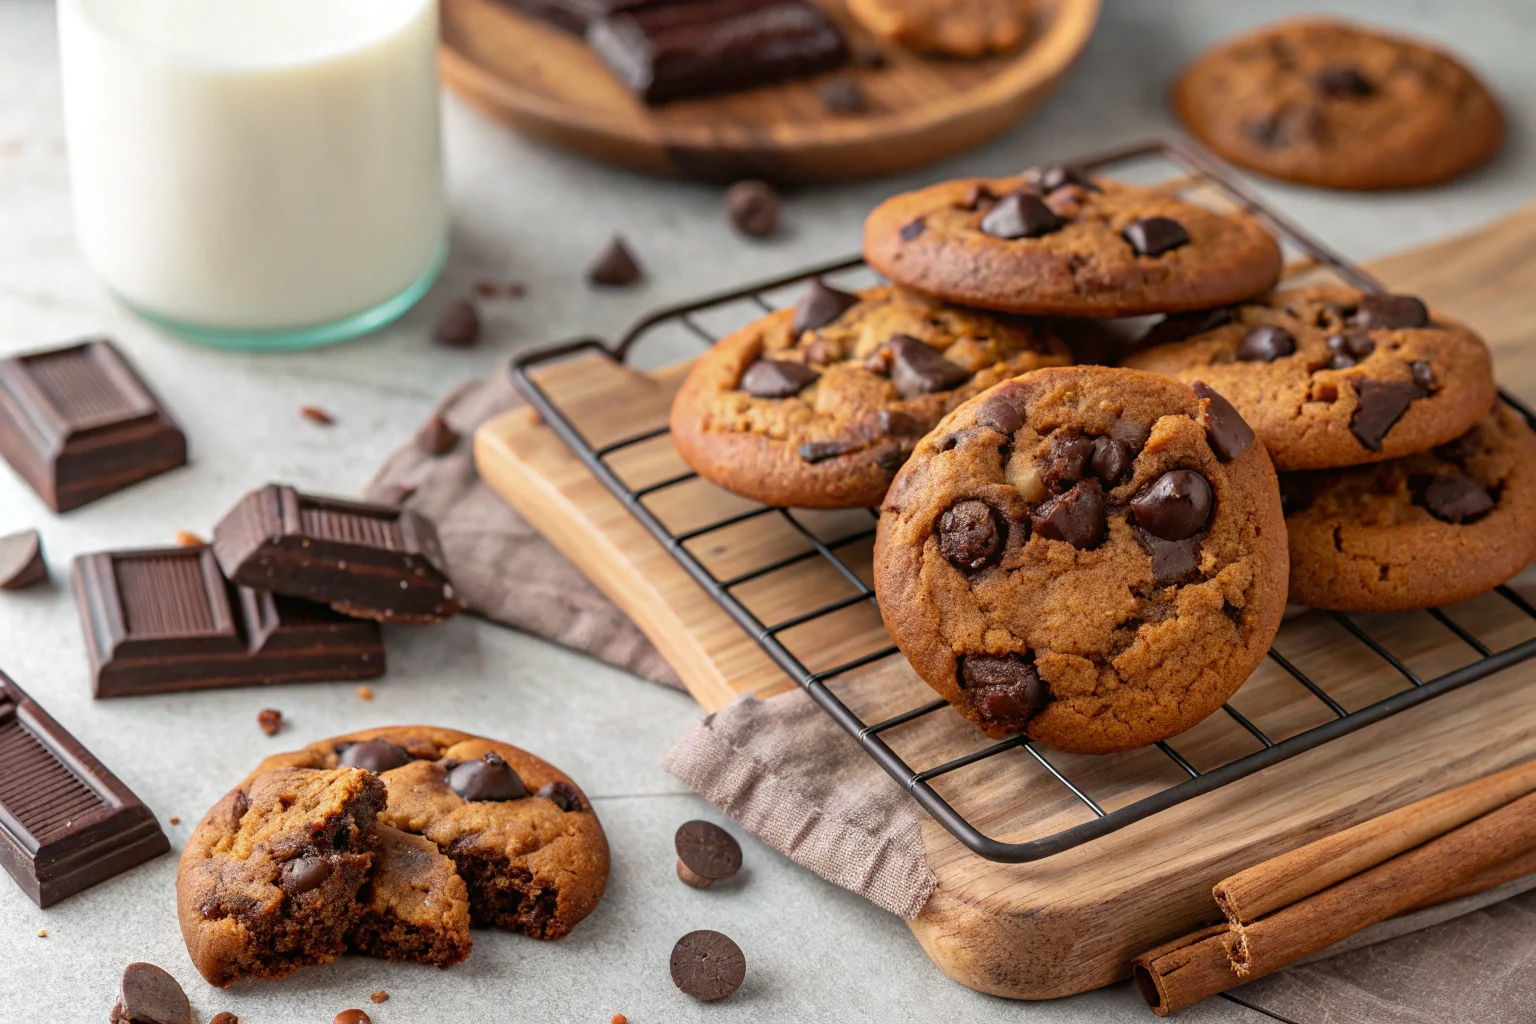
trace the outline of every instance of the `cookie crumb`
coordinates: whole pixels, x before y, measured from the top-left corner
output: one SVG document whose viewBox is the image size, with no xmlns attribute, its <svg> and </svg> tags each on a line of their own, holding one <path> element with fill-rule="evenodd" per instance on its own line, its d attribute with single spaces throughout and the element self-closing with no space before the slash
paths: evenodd
<svg viewBox="0 0 1536 1024">
<path fill-rule="evenodd" d="M 374 699 L 374 692 L 370 686 L 362 685 L 357 688 L 357 695 L 361 700 L 370 701 Z"/>
<path fill-rule="evenodd" d="M 283 722 L 283 717 L 280 710 L 269 708 L 260 711 L 257 716 L 257 722 L 264 733 L 269 736 L 275 736 L 281 729 Z"/>
<path fill-rule="evenodd" d="M 239 1024 L 239 1018 L 235 1015 L 227 1011 L 221 1011 L 210 1020 L 209 1024 Z"/>
<path fill-rule="evenodd" d="M 316 406 L 305 405 L 300 408 L 301 415 L 306 419 L 318 425 L 328 426 L 335 424 L 335 418 L 325 410 Z"/>
<path fill-rule="evenodd" d="M 334 1019 L 334 1024 L 371 1024 L 371 1018 L 363 1011 L 359 1009 L 347 1009 L 337 1014 Z"/>
<path fill-rule="evenodd" d="M 48 938 L 48 933 L 46 929 L 39 929 L 37 933 L 37 937 L 42 938 Z"/>
<path fill-rule="evenodd" d="M 617 1013 L 612 1016 L 610 1024 L 628 1024 L 628 1019 L 623 1013 Z"/>
<path fill-rule="evenodd" d="M 475 292 L 483 298 L 492 299 L 502 296 L 502 290 L 500 284 L 494 281 L 486 280 L 480 280 L 475 283 L 474 288 Z"/>
<path fill-rule="evenodd" d="M 373 1003 L 378 1004 L 382 1003 L 388 1000 L 390 996 L 388 992 L 384 990 L 380 990 L 371 994 L 370 999 Z"/>
<path fill-rule="evenodd" d="M 188 531 L 178 530 L 175 534 L 175 539 L 178 545 L 182 547 L 207 547 L 207 542 L 197 535 Z"/>
<path fill-rule="evenodd" d="M 179 825 L 182 822 L 179 816 L 172 815 L 168 819 L 169 824 L 173 826 Z"/>
</svg>

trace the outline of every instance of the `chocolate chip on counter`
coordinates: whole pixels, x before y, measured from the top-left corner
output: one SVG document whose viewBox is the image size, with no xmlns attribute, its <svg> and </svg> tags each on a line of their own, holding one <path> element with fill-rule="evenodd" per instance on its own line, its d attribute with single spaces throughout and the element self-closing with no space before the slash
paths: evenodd
<svg viewBox="0 0 1536 1024">
<path fill-rule="evenodd" d="M 556 780 L 545 784 L 534 793 L 535 797 L 549 800 L 566 813 L 580 811 L 584 808 L 581 797 L 575 786 L 562 780 Z"/>
<path fill-rule="evenodd" d="M 804 442 L 798 449 L 798 454 L 803 461 L 814 464 L 849 453 L 857 447 L 855 443 L 845 440 L 830 440 Z"/>
<path fill-rule="evenodd" d="M 314 424 L 325 426 L 333 425 L 336 421 L 333 415 L 321 407 L 310 405 L 300 406 L 300 415 Z"/>
<path fill-rule="evenodd" d="M 1103 191 L 1087 173 L 1078 168 L 1063 164 L 1054 164 L 1034 167 L 1024 171 L 1023 181 L 1030 187 L 1049 193 L 1068 185 L 1075 185 L 1088 191 L 1097 193 Z"/>
<path fill-rule="evenodd" d="M 502 757 L 493 752 L 487 752 L 477 760 L 460 763 L 448 773 L 448 785 L 464 800 L 472 802 L 517 800 L 527 796 L 527 789 L 522 779 Z"/>
<path fill-rule="evenodd" d="M 481 298 L 492 299 L 499 298 L 502 294 L 502 285 L 498 282 L 486 279 L 482 279 L 474 283 L 474 290 Z"/>
<path fill-rule="evenodd" d="M 1330 98 L 1357 98 L 1372 95 L 1375 90 L 1371 83 L 1354 67 L 1344 66 L 1336 66 L 1319 69 L 1311 75 L 1312 86 L 1321 94 Z"/>
<path fill-rule="evenodd" d="M 1210 519 L 1213 502 L 1213 493 L 1207 478 L 1196 472 L 1182 469 L 1165 472 L 1131 499 L 1130 506 L 1135 523 L 1150 534 L 1164 540 L 1176 541 L 1187 539 L 1202 530 Z"/>
<path fill-rule="evenodd" d="M 1236 351 L 1236 360 L 1271 362 L 1279 358 L 1293 354 L 1296 348 L 1294 336 L 1283 328 L 1275 325 L 1261 325 L 1248 331 L 1241 340 Z"/>
<path fill-rule="evenodd" d="M 811 383 L 819 378 L 819 374 L 802 363 L 761 358 L 750 365 L 743 374 L 740 383 L 740 389 L 756 398 L 781 399 L 794 396 Z"/>
<path fill-rule="evenodd" d="M 422 453 L 435 456 L 445 454 L 457 444 L 461 435 L 449 425 L 441 414 L 436 414 L 427 420 L 417 431 L 414 438 L 415 445 Z"/>
<path fill-rule="evenodd" d="M 973 376 L 969 370 L 949 360 L 923 341 L 903 334 L 896 334 L 887 342 L 892 356 L 891 382 L 902 399 L 953 389 Z"/>
<path fill-rule="evenodd" d="M 643 275 L 638 262 L 620 235 L 615 235 L 589 268 L 587 274 L 588 281 L 595 286 L 617 287 L 632 284 Z"/>
<path fill-rule="evenodd" d="M 778 226 L 780 207 L 780 198 L 772 186 L 763 181 L 745 180 L 733 184 L 725 193 L 724 206 L 728 219 L 737 230 L 752 237 L 766 237 L 774 233 Z"/>
<path fill-rule="evenodd" d="M 1131 467 L 1134 457 L 1127 442 L 1107 436 L 1102 436 L 1094 439 L 1091 465 L 1094 473 L 1107 487 L 1112 487 L 1119 483 Z"/>
<path fill-rule="evenodd" d="M 193 1024 L 192 1010 L 183 989 L 171 974 L 153 964 L 137 962 L 129 964 L 123 973 L 118 1000 L 111 1012 L 111 1022 L 117 1024 Z"/>
<path fill-rule="evenodd" d="M 675 833 L 674 844 L 678 856 L 677 873 L 680 880 L 695 888 L 705 889 L 713 882 L 732 877 L 740 870 L 742 863 L 742 851 L 736 839 L 723 829 L 709 822 L 695 820 L 683 823 Z"/>
<path fill-rule="evenodd" d="M 907 242 L 912 241 L 921 236 L 927 228 L 925 218 L 920 217 L 899 228 L 899 236 L 902 241 Z"/>
<path fill-rule="evenodd" d="M 978 209 L 983 205 L 993 201 L 997 198 L 989 186 L 983 183 L 971 185 L 963 202 L 964 207 L 973 211 Z"/>
<path fill-rule="evenodd" d="M 866 98 L 858 81 L 854 76 L 845 74 L 836 76 L 824 82 L 818 87 L 817 94 L 824 108 L 833 114 L 855 114 L 863 111 L 866 106 Z"/>
<path fill-rule="evenodd" d="M 1002 549 L 1002 534 L 995 511 L 985 502 L 973 498 L 959 502 L 948 509 L 941 518 L 938 527 L 940 553 L 961 572 L 976 572 L 992 562 Z"/>
<path fill-rule="evenodd" d="M 1080 549 L 1090 548 L 1100 539 L 1106 524 L 1107 510 L 1101 484 L 1094 478 L 1077 483 L 1073 488 L 1044 502 L 1031 511 L 1030 516 L 1034 531 L 1041 536 L 1066 542 Z"/>
<path fill-rule="evenodd" d="M 1010 396 L 996 394 L 983 401 L 977 410 L 976 421 L 979 426 L 987 427 L 1010 437 L 1024 426 L 1024 419 L 1020 409 Z"/>
<path fill-rule="evenodd" d="M 433 340 L 440 345 L 456 348 L 468 348 L 477 345 L 481 336 L 481 320 L 474 304 L 465 298 L 454 302 L 444 311 L 433 330 Z"/>
<path fill-rule="evenodd" d="M 1408 408 L 1412 401 L 1423 396 L 1424 392 L 1418 385 L 1408 381 L 1380 381 L 1370 378 L 1363 378 L 1355 382 L 1358 399 L 1357 407 L 1351 418 L 1350 430 L 1362 445 L 1372 451 L 1380 451 L 1382 440 Z"/>
<path fill-rule="evenodd" d="M 1124 228 L 1123 236 L 1139 255 L 1155 257 L 1190 243 L 1190 236 L 1180 223 L 1170 218 L 1159 216 L 1139 219 Z"/>
<path fill-rule="evenodd" d="M 970 655 L 960 661 L 959 684 L 967 694 L 967 701 L 980 712 L 983 717 L 992 721 L 1021 726 L 1046 703 L 1047 691 L 1033 665 L 1017 655 L 994 656 Z"/>
<path fill-rule="evenodd" d="M 1233 314 L 1231 307 L 1218 307 L 1213 309 L 1183 313 L 1170 314 L 1151 327 L 1139 344 L 1147 346 L 1181 341 L 1232 322 Z"/>
<path fill-rule="evenodd" d="M 1413 382 L 1427 394 L 1433 392 L 1437 386 L 1437 380 L 1432 365 L 1424 360 L 1415 360 L 1410 363 L 1410 371 Z"/>
<path fill-rule="evenodd" d="M 1497 503 L 1487 490 L 1465 474 L 1457 473 L 1434 478 L 1423 490 L 1422 503 L 1437 519 L 1456 524 L 1469 523 L 1481 518 L 1493 510 Z"/>
<path fill-rule="evenodd" d="M 980 223 L 980 230 L 987 235 L 1007 240 L 1038 237 L 1052 233 L 1060 229 L 1063 223 L 1038 195 L 1027 192 L 1014 192 L 1001 199 L 985 214 Z"/>
<path fill-rule="evenodd" d="M 260 711 L 257 716 L 257 722 L 264 733 L 269 736 L 275 736 L 281 729 L 283 722 L 283 717 L 280 710 L 268 708 Z"/>
<path fill-rule="evenodd" d="M 281 888 L 291 895 L 298 895 L 314 890 L 323 884 L 332 874 L 332 864 L 323 857 L 302 857 L 288 862 L 282 866 L 280 884 Z"/>
<path fill-rule="evenodd" d="M 35 530 L 25 530 L 0 537 L 0 590 L 19 590 L 42 582 L 48 578 L 48 571 L 41 544 L 40 534 Z"/>
<path fill-rule="evenodd" d="M 1095 439 L 1064 431 L 1052 436 L 1047 451 L 1041 461 L 1040 480 L 1050 491 L 1059 491 L 1066 485 L 1074 484 L 1084 478 L 1089 464 L 1095 453 Z"/>
<path fill-rule="evenodd" d="M 1206 431 L 1209 444 L 1220 460 L 1224 462 L 1233 460 L 1254 443 L 1256 435 L 1235 408 L 1222 396 L 1203 382 L 1195 381 L 1191 386 L 1199 401 L 1201 421 Z"/>
<path fill-rule="evenodd" d="M 403 748 L 388 741 L 375 739 L 352 743 L 339 753 L 338 761 L 340 766 L 361 768 L 377 774 L 398 768 L 412 761 L 411 755 Z"/>
<path fill-rule="evenodd" d="M 679 990 L 704 1002 L 711 1002 L 728 997 L 738 989 L 745 978 L 746 966 L 743 951 L 730 939 L 721 933 L 709 930 L 698 930 L 683 936 L 675 945 L 670 958 L 671 976 Z"/>
<path fill-rule="evenodd" d="M 814 330 L 833 322 L 849 309 L 861 301 L 858 295 L 838 290 L 826 285 L 819 277 L 809 283 L 797 302 L 792 322 L 792 331 L 797 336 L 808 330 Z"/>
<path fill-rule="evenodd" d="M 371 1024 L 371 1019 L 363 1010 L 351 1008 L 342 1011 L 335 1016 L 332 1024 Z"/>
<path fill-rule="evenodd" d="M 1421 328 L 1429 326 L 1429 313 L 1424 303 L 1418 297 L 1402 294 L 1377 294 L 1364 296 L 1360 301 L 1352 319 L 1357 326 L 1367 329 L 1398 329 Z"/>
<path fill-rule="evenodd" d="M 209 1024 L 239 1024 L 239 1017 L 228 1011 L 220 1011 L 210 1019 Z"/>
<path fill-rule="evenodd" d="M 1197 577 L 1200 558 L 1200 549 L 1203 538 L 1198 536 L 1176 541 L 1169 541 L 1138 530 L 1137 537 L 1152 555 L 1154 585 L 1170 586 L 1191 581 Z"/>
</svg>

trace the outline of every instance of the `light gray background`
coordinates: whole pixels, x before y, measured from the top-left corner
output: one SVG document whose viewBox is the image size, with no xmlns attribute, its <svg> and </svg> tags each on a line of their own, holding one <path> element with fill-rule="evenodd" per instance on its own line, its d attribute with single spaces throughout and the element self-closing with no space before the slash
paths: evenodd
<svg viewBox="0 0 1536 1024">
<path fill-rule="evenodd" d="M 688 699 L 541 642 L 464 617 L 438 629 L 389 633 L 390 671 L 370 705 L 345 684 L 92 702 L 78 623 L 66 584 L 52 586 L 0 597 L 0 663 L 160 814 L 177 850 L 200 814 L 264 754 L 365 725 L 424 720 L 501 736 L 557 761 L 592 793 L 616 853 L 609 893 L 595 914 L 559 945 L 478 932 L 473 959 L 449 972 L 354 958 L 274 984 L 245 984 L 220 994 L 200 981 L 183 951 L 174 916 L 174 857 L 165 857 L 43 912 L 0 878 L 0 1020 L 104 1021 L 123 964 L 151 959 L 180 977 L 202 1017 L 229 1008 L 251 1023 L 327 1021 L 342 1008 L 362 1004 L 379 1022 L 594 1021 L 622 1011 L 634 1022 L 881 1020 L 1117 1021 L 1151 1019 L 1127 985 L 1048 1004 L 1019 1005 L 960 988 L 930 964 L 902 923 L 748 839 L 741 881 L 700 893 L 674 881 L 670 835 L 689 816 L 720 817 L 658 768 L 660 753 L 700 712 Z M 390 450 L 404 442 L 438 396 L 457 381 L 489 371 L 515 349 L 579 332 L 612 333 L 651 306 L 852 252 L 865 211 L 890 191 L 951 172 L 1004 174 L 1052 158 L 1172 129 L 1161 98 L 1172 73 L 1203 46 L 1248 25 L 1325 4 L 1109 1 L 1097 34 L 1068 84 L 1023 126 L 979 152 L 903 178 L 804 191 L 787 199 L 783 236 L 764 245 L 737 238 L 722 222 L 716 188 L 642 179 L 529 144 L 450 100 L 445 118 L 456 229 L 448 276 L 418 311 L 380 337 L 330 350 L 283 356 L 220 355 L 165 338 L 116 308 L 80 262 L 71 236 L 51 4 L 44 0 L 0 0 L 0 353 L 105 331 L 119 339 L 183 424 L 193 444 L 193 466 L 56 518 L 12 475 L 0 468 L 0 531 L 40 527 L 57 581 L 78 552 L 169 542 L 179 529 L 203 533 L 247 489 L 274 479 L 325 492 L 356 494 Z M 1481 224 L 1529 199 L 1533 177 L 1536 10 L 1530 3 L 1375 2 L 1325 5 L 1441 40 L 1471 59 L 1506 101 L 1513 125 L 1510 146 L 1494 167 L 1451 187 L 1415 194 L 1358 197 L 1263 184 L 1280 207 L 1347 253 L 1363 259 Z M 676 993 L 666 973 L 667 952 L 681 933 L 718 927 L 741 943 L 749 963 L 747 984 L 727 1003 L 706 1007 Z M 436 310 L 486 275 L 528 282 L 528 298 L 496 308 L 481 350 L 446 352 L 424 341 Z M 614 230 L 624 231 L 654 276 L 638 289 L 595 295 L 580 282 L 586 263 Z M 1217 999 L 1180 1017 L 1189 1021 L 1263 1022 L 1259 1013 Z M 254 725 L 257 709 L 281 707 L 292 726 L 269 740 Z M 339 419 L 329 430 L 300 418 L 300 404 L 322 405 Z M 394 996 L 380 1008 L 366 1001 L 380 987 Z"/>
</svg>

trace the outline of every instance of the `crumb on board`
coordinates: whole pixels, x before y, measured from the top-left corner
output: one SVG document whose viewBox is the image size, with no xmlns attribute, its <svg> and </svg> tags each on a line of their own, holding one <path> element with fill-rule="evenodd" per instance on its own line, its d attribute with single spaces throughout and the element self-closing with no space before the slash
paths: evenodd
<svg viewBox="0 0 1536 1024">
<path fill-rule="evenodd" d="M 373 700 L 374 696 L 374 692 L 370 686 L 364 685 L 360 685 L 357 689 L 357 696 L 361 699 L 367 701 Z"/>
<path fill-rule="evenodd" d="M 268 708 L 258 712 L 257 719 L 258 725 L 267 736 L 275 736 L 281 729 L 283 722 L 282 712 L 276 709 Z"/>
<path fill-rule="evenodd" d="M 370 996 L 370 1000 L 376 1004 L 382 1003 L 388 1000 L 390 996 L 388 992 L 384 990 L 380 990 L 375 992 Z"/>
<path fill-rule="evenodd" d="M 47 929 L 39 929 L 37 933 L 37 937 L 42 938 L 47 938 L 48 934 Z"/>
<path fill-rule="evenodd" d="M 175 539 L 178 545 L 182 547 L 206 547 L 207 543 L 199 535 L 183 530 L 178 530 L 175 535 Z"/>
<path fill-rule="evenodd" d="M 180 824 L 181 820 L 179 816 L 173 816 L 168 817 L 168 821 L 170 825 L 175 826 Z"/>
<path fill-rule="evenodd" d="M 301 415 L 308 420 L 319 425 L 331 425 L 335 423 L 335 418 L 327 411 L 317 406 L 305 405 L 300 408 Z"/>
</svg>

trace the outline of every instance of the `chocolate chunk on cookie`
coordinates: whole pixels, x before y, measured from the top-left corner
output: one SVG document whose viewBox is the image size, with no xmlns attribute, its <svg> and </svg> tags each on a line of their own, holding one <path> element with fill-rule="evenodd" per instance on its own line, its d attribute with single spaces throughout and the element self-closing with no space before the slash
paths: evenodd
<svg viewBox="0 0 1536 1024">
<path fill-rule="evenodd" d="M 1192 134 L 1229 161 L 1259 173 L 1322 187 L 1365 190 L 1424 186 L 1454 178 L 1490 158 L 1502 144 L 1505 123 L 1495 98 L 1469 70 L 1443 51 L 1424 43 L 1340 20 L 1305 17 L 1268 26 L 1219 44 L 1186 68 L 1171 91 L 1174 110 Z"/>
<path fill-rule="evenodd" d="M 1496 395 L 1487 346 L 1466 327 L 1429 313 L 1415 296 L 1369 295 L 1350 288 L 1329 286 L 1276 292 L 1232 308 L 1230 321 L 1186 340 L 1140 348 L 1125 359 L 1125 365 L 1208 385 L 1231 404 L 1264 443 L 1280 471 L 1334 468 L 1404 456 L 1457 438 L 1486 415 Z"/>
<path fill-rule="evenodd" d="M 899 288 L 879 287 L 855 294 L 837 291 L 818 281 L 811 284 L 793 311 L 777 311 L 721 340 L 696 363 L 675 400 L 671 416 L 672 435 L 681 455 L 700 475 L 739 494 L 774 505 L 852 507 L 878 505 L 893 475 L 919 441 L 949 409 L 1001 380 L 1042 366 L 1066 364 L 1071 359 L 1062 341 L 1043 323 L 956 307 Z"/>
<path fill-rule="evenodd" d="M 879 205 L 865 223 L 864 252 L 869 264 L 894 282 L 956 303 L 1017 314 L 1074 317 L 1120 317 L 1205 309 L 1241 300 L 1274 286 L 1281 270 L 1281 253 L 1276 242 L 1255 218 L 1239 212 L 1223 213 L 1183 200 L 1167 192 L 1092 178 L 1067 168 L 1036 168 L 1014 178 L 953 180 L 896 196 Z M 920 217 L 926 228 L 916 237 L 903 237 L 902 228 Z"/>
<path fill-rule="evenodd" d="M 1222 448 L 1208 421 L 1212 403 L 1172 379 L 1135 371 L 1085 366 L 1041 369 L 1001 383 L 955 409 L 920 443 L 883 503 L 875 550 L 875 587 L 884 620 L 895 642 L 925 681 L 989 736 L 1022 733 L 1043 744 L 1070 751 L 1105 752 L 1128 749 L 1181 732 L 1220 707 L 1261 661 L 1278 627 L 1285 601 L 1286 540 L 1276 476 L 1261 441 Z"/>
<path fill-rule="evenodd" d="M 1288 501 L 1286 523 L 1290 540 L 1290 600 L 1317 607 L 1354 612 L 1401 611 L 1447 604 L 1477 595 L 1514 576 L 1536 556 L 1536 437 L 1518 414 L 1502 405 L 1463 436 L 1432 451 L 1348 469 L 1284 475 L 1285 490 L 1306 499 Z"/>
</svg>

